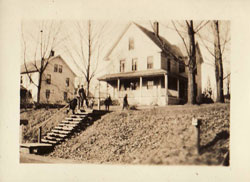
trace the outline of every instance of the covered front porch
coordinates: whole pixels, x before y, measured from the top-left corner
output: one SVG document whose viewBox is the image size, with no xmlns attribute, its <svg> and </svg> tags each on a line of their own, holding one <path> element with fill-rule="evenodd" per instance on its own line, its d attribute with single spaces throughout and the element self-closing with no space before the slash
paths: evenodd
<svg viewBox="0 0 250 182">
<path fill-rule="evenodd" d="M 164 70 L 148 70 L 144 71 L 130 72 L 114 74 L 109 74 L 99 78 L 99 81 L 105 81 L 107 84 L 107 89 L 106 93 L 110 95 L 112 99 L 117 99 L 122 104 L 123 98 L 127 93 L 128 99 L 129 104 L 134 105 L 161 105 L 178 104 L 185 100 L 185 95 L 186 89 L 182 86 L 186 84 L 185 78 L 179 78 L 174 75 L 170 74 Z"/>
</svg>

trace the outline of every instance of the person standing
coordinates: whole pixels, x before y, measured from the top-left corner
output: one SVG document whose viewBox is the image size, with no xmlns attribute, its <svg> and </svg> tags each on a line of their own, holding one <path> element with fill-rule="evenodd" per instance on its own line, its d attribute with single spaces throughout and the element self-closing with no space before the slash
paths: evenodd
<svg viewBox="0 0 250 182">
<path fill-rule="evenodd" d="M 106 111 L 109 111 L 109 107 L 112 103 L 111 97 L 109 95 L 105 100 L 104 102 Z"/>
<path fill-rule="evenodd" d="M 78 92 L 80 97 L 80 107 L 83 107 L 83 103 L 85 99 L 86 100 L 86 95 L 82 84 L 81 87 Z M 86 102 L 86 103 L 87 103 L 88 102 Z"/>
<path fill-rule="evenodd" d="M 127 94 L 125 94 L 123 101 L 123 106 L 122 111 L 124 108 L 128 109 L 129 104 L 128 106 Z"/>
</svg>

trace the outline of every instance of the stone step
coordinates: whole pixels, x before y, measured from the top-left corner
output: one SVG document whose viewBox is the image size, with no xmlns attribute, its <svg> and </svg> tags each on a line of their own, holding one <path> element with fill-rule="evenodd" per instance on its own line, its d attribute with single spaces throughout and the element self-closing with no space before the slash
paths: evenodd
<svg viewBox="0 0 250 182">
<path fill-rule="evenodd" d="M 74 118 L 69 117 L 65 118 L 65 120 L 70 121 L 82 121 L 84 119 L 82 118 Z"/>
<path fill-rule="evenodd" d="M 47 140 L 58 141 L 62 141 L 63 139 L 64 138 L 60 138 L 51 136 L 46 136 L 43 138 Z"/>
<path fill-rule="evenodd" d="M 72 132 L 70 131 L 66 131 L 54 129 L 50 130 L 55 133 L 64 134 L 68 134 Z"/>
<path fill-rule="evenodd" d="M 60 134 L 51 132 L 46 134 L 48 135 L 46 136 L 54 136 L 62 138 L 66 138 L 68 136 L 64 134 Z"/>
<path fill-rule="evenodd" d="M 41 139 L 42 144 L 43 143 L 55 144 L 59 143 L 56 141 L 44 139 Z"/>
<path fill-rule="evenodd" d="M 53 128 L 56 129 L 69 131 L 71 131 L 76 127 L 71 127 L 63 126 L 65 127 L 60 126 L 56 126 L 56 127 Z"/>
<path fill-rule="evenodd" d="M 73 128 L 77 127 L 78 123 L 77 124 L 73 124 L 72 122 L 72 124 L 68 123 L 69 124 L 63 123 L 61 123 L 56 126 L 65 127 L 75 127 Z"/>
<path fill-rule="evenodd" d="M 71 115 L 68 117 L 75 118 L 84 118 L 88 115 L 84 113 L 83 114 L 79 114 Z"/>
<path fill-rule="evenodd" d="M 60 123 L 71 124 L 78 124 L 82 121 L 69 121 L 65 120 Z"/>
</svg>

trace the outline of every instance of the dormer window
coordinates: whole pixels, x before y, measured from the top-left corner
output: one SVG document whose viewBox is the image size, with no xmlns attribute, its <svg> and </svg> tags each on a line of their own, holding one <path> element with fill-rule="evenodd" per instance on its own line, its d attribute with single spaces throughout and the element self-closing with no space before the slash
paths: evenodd
<svg viewBox="0 0 250 182">
<path fill-rule="evenodd" d="M 134 39 L 135 38 L 131 37 L 129 39 L 129 50 L 134 50 Z"/>
</svg>

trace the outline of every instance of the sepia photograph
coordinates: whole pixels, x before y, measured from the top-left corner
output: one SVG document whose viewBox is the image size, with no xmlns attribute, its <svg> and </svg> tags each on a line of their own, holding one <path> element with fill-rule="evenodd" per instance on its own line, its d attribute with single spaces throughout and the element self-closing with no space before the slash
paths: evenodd
<svg viewBox="0 0 250 182">
<path fill-rule="evenodd" d="M 131 21 L 127 22 L 86 20 L 56 21 L 49 20 L 31 21 L 25 21 L 21 22 L 21 29 L 22 53 L 20 77 L 20 163 L 60 163 L 64 162 L 77 163 L 168 165 L 207 165 L 226 166 L 230 165 L 230 68 L 230 44 L 231 40 L 230 21 L 222 20 L 195 20 Z"/>
<path fill-rule="evenodd" d="M 250 3 L 243 0 L 220 1 L 184 0 L 173 1 L 165 0 L 136 0 L 132 1 L 108 0 L 76 0 L 72 1 L 62 0 L 26 0 L 21 2 L 14 0 L 1 0 L 0 5 L 0 61 L 0 182 L 15 181 L 19 182 L 45 181 L 78 182 L 82 181 L 97 182 L 149 182 L 153 181 L 160 182 L 190 181 L 195 182 L 218 181 L 237 181 L 246 182 L 250 181 L 249 130 L 249 96 L 250 90 L 249 79 L 249 21 Z"/>
</svg>

